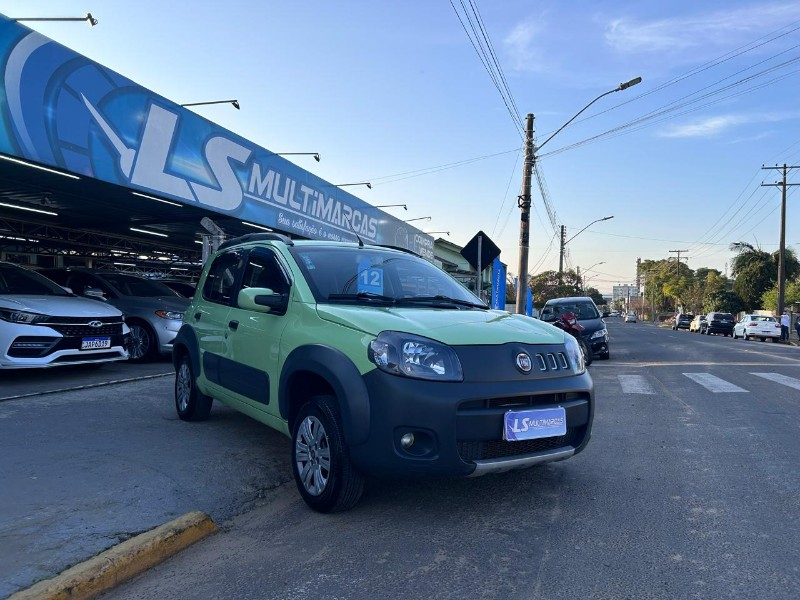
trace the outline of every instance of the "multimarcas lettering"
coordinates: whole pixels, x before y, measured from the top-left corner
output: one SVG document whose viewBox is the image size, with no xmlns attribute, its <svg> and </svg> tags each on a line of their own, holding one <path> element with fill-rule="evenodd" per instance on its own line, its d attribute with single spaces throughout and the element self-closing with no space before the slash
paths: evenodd
<svg viewBox="0 0 800 600">
<path fill-rule="evenodd" d="M 511 429 L 514 433 L 520 433 L 525 432 L 532 428 L 560 426 L 564 424 L 564 418 L 560 417 L 540 419 L 535 419 L 526 417 L 522 419 L 514 419 Z"/>
</svg>

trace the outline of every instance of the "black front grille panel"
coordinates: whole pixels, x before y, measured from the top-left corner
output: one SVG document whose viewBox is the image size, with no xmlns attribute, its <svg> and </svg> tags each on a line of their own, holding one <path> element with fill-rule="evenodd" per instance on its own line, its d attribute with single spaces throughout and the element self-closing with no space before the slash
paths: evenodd
<svg viewBox="0 0 800 600">
<path fill-rule="evenodd" d="M 121 317 L 78 317 L 52 316 L 45 322 L 37 323 L 36 325 L 48 327 L 58 332 L 65 337 L 85 337 L 102 336 L 121 335 L 122 331 L 123 321 Z M 98 327 L 94 327 L 88 324 L 93 322 L 103 324 Z"/>
<path fill-rule="evenodd" d="M 103 336 L 118 335 L 122 334 L 122 321 L 115 324 L 105 324 L 100 327 L 90 327 L 84 320 L 83 324 L 68 325 L 62 324 L 47 324 L 47 326 L 57 331 L 65 337 L 86 337 Z"/>
<path fill-rule="evenodd" d="M 459 411 L 467 411 L 480 410 L 494 408 L 506 408 L 510 409 L 531 408 L 539 406 L 557 404 L 574 400 L 588 399 L 588 394 L 571 392 L 573 393 L 554 393 L 502 398 L 490 398 L 466 401 L 461 403 L 458 408 Z"/>
<path fill-rule="evenodd" d="M 457 446 L 459 456 L 466 462 L 473 462 L 477 460 L 505 458 L 511 458 L 522 455 L 552 450 L 569 446 L 578 447 L 585 434 L 585 427 L 569 427 L 565 436 L 511 442 L 503 440 L 473 441 L 458 441 Z"/>
<path fill-rule="evenodd" d="M 119 358 L 121 356 L 119 352 L 104 352 L 102 353 L 82 354 L 74 355 L 76 354 L 62 356 L 55 359 L 52 363 L 70 363 L 96 361 L 103 359 Z"/>
<path fill-rule="evenodd" d="M 80 350 L 83 337 L 65 337 L 61 338 L 26 336 L 16 338 L 7 351 L 8 356 L 14 358 L 41 358 L 62 350 Z M 125 347 L 126 341 L 126 336 L 120 335 L 109 335 L 111 348 Z M 81 351 L 87 353 L 87 360 L 97 359 L 98 353 L 93 354 L 89 351 Z M 63 361 L 72 361 L 74 358 L 64 357 Z M 95 334 L 84 337 L 95 337 L 99 334 Z M 116 351 L 112 354 L 117 355 Z"/>
<path fill-rule="evenodd" d="M 469 463 L 477 460 L 511 458 L 560 448 L 580 446 L 586 436 L 591 419 L 590 405 L 591 399 L 589 392 L 559 392 L 510 397 L 488 398 L 465 401 L 459 405 L 457 413 L 457 449 L 462 460 Z M 502 439 L 506 412 L 542 408 L 551 408 L 561 405 L 565 410 L 567 421 L 567 433 L 562 436 L 509 442 Z"/>
</svg>

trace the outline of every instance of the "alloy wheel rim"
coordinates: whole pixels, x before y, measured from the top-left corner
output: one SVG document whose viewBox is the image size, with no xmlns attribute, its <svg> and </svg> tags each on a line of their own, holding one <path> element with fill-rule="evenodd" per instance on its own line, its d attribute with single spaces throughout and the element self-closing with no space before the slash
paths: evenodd
<svg viewBox="0 0 800 600">
<path fill-rule="evenodd" d="M 149 348 L 149 338 L 147 333 L 142 326 L 135 326 L 130 329 L 131 339 L 131 358 L 138 359 L 146 355 L 147 351 Z"/>
<path fill-rule="evenodd" d="M 295 445 L 295 463 L 303 486 L 307 493 L 313 496 L 318 496 L 324 492 L 330 478 L 331 464 L 329 439 L 326 431 L 320 420 L 313 416 L 308 416 L 300 424 Z"/>
<path fill-rule="evenodd" d="M 182 412 L 186 411 L 188 407 L 191 390 L 191 379 L 188 364 L 183 363 L 179 370 L 176 385 L 177 385 L 176 394 L 178 401 L 179 410 Z"/>
</svg>

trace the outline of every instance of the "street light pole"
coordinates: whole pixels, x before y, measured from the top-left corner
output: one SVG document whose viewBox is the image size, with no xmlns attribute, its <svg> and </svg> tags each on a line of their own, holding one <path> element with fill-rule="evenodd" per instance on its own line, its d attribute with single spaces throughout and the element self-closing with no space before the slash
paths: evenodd
<svg viewBox="0 0 800 600">
<path fill-rule="evenodd" d="M 561 245 L 560 250 L 559 273 L 559 277 L 563 272 L 563 261 L 565 254 L 565 249 L 566 245 L 581 233 L 587 229 L 592 225 L 596 223 L 612 219 L 615 217 L 613 216 L 608 216 L 594 220 L 568 239 L 565 239 L 566 235 L 566 227 L 562 225 L 561 228 Z"/>
<path fill-rule="evenodd" d="M 599 99 L 614 92 L 621 91 L 638 84 L 643 80 L 640 76 L 625 83 L 620 84 L 617 88 L 608 91 L 598 96 L 577 113 L 536 148 L 533 143 L 533 114 L 529 113 L 526 120 L 525 151 L 522 192 L 517 204 L 521 210 L 517 296 L 516 301 L 516 312 L 520 314 L 524 313 L 525 303 L 527 296 L 529 245 L 531 194 L 531 177 L 536 158 L 536 153 L 554 137 Z"/>
</svg>

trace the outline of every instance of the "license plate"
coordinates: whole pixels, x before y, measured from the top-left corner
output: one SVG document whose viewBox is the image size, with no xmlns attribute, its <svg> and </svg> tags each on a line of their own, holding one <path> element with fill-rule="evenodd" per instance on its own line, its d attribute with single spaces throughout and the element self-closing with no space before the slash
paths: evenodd
<svg viewBox="0 0 800 600">
<path fill-rule="evenodd" d="M 96 337 L 94 338 L 83 338 L 82 340 L 80 349 L 83 350 L 110 348 L 111 346 L 111 341 L 110 337 Z"/>
<path fill-rule="evenodd" d="M 566 435 L 566 416 L 564 407 L 526 410 L 522 411 L 510 411 L 504 414 L 504 439 L 508 441 L 518 441 L 560 436 Z"/>
</svg>

